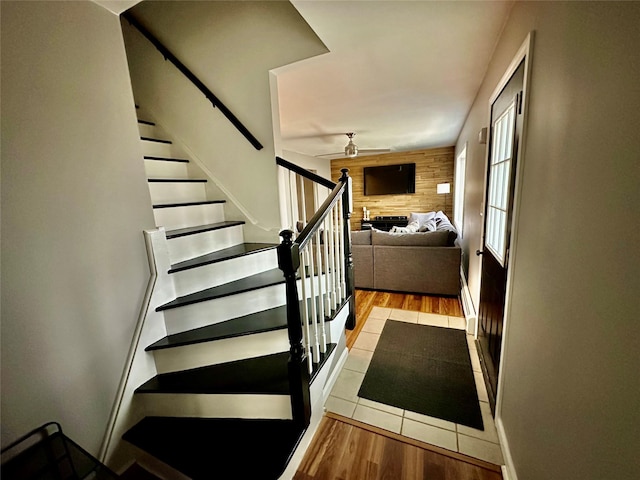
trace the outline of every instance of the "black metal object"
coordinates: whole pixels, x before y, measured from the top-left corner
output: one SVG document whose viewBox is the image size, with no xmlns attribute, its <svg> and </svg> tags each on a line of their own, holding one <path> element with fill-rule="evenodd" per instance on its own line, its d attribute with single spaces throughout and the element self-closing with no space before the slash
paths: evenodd
<svg viewBox="0 0 640 480">
<path fill-rule="evenodd" d="M 350 184 L 351 180 L 348 174 L 349 170 L 345 168 L 341 170 L 342 174 L 340 182 L 344 185 L 342 207 L 343 205 L 344 226 L 343 233 L 344 237 L 345 273 L 346 295 L 349 300 L 349 313 L 346 322 L 345 327 L 350 330 L 354 330 L 356 326 L 355 309 L 355 290 L 354 271 L 350 229 L 351 207 L 351 191 Z"/>
<path fill-rule="evenodd" d="M 288 161 L 280 157 L 276 156 L 276 164 L 283 167 L 288 169 L 299 175 L 323 186 L 330 189 L 334 189 L 337 184 L 325 178 L 299 166 Z"/>
<path fill-rule="evenodd" d="M 76 480 L 83 479 L 110 480 L 119 478 L 114 472 L 100 462 L 76 443 L 64 435 L 60 424 L 56 422 L 49 422 L 21 437 L 3 449 L 1 453 L 2 459 L 1 474 L 2 480 L 71 479 Z"/>
<path fill-rule="evenodd" d="M 278 247 L 278 267 L 283 271 L 285 279 L 288 334 L 290 346 L 290 354 L 288 362 L 288 370 L 293 420 L 302 427 L 306 427 L 310 424 L 311 414 L 310 385 L 310 376 L 307 365 L 307 357 L 302 340 L 303 336 L 297 287 L 297 272 L 299 265 L 298 245 L 293 242 L 293 231 L 284 229 L 280 234 L 284 240 Z"/>
<path fill-rule="evenodd" d="M 197 77 L 179 60 L 152 34 L 143 26 L 140 24 L 130 12 L 122 13 L 124 18 L 152 43 L 165 59 L 169 61 L 188 79 L 199 89 L 215 108 L 219 108 L 221 112 L 245 137 L 257 150 L 261 150 L 263 146 L 249 131 L 240 121 L 201 80 Z"/>
</svg>

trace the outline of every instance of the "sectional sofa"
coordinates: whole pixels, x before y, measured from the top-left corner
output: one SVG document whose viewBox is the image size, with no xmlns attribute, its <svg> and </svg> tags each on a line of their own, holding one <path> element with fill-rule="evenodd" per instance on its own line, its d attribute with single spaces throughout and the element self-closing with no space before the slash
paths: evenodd
<svg viewBox="0 0 640 480">
<path fill-rule="evenodd" d="M 396 233 L 374 230 L 352 231 L 352 251 L 354 264 L 355 288 L 419 293 L 425 294 L 458 296 L 460 291 L 460 278 L 461 248 L 454 243 L 456 236 L 455 232 L 437 231 L 406 233 Z"/>
</svg>

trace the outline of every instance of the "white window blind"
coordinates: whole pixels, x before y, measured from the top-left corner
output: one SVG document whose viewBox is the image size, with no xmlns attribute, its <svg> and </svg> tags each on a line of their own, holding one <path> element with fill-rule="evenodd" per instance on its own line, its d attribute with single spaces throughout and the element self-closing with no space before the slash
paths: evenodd
<svg viewBox="0 0 640 480">
<path fill-rule="evenodd" d="M 515 101 L 507 109 L 495 122 L 493 126 L 493 144 L 489 169 L 489 190 L 487 200 L 487 214 L 485 238 L 485 246 L 496 258 L 503 267 L 505 262 L 507 223 L 508 195 L 510 184 L 515 122 Z"/>
</svg>

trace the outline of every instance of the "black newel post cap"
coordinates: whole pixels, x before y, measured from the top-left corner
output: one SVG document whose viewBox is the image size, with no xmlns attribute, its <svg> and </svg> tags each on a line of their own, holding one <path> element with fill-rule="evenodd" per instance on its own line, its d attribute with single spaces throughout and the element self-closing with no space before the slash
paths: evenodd
<svg viewBox="0 0 640 480">
<path fill-rule="evenodd" d="M 285 276 L 290 275 L 294 275 L 294 272 L 298 269 L 300 261 L 299 260 L 298 245 L 293 243 L 293 239 L 294 231 L 286 229 L 279 234 L 283 239 L 282 243 L 277 247 L 278 255 L 278 266 L 284 272 Z"/>
<path fill-rule="evenodd" d="M 293 231 L 289 229 L 285 229 L 280 232 L 279 235 L 283 238 L 283 242 L 282 243 L 287 244 L 291 244 L 294 242 L 292 241 L 294 232 Z"/>
</svg>

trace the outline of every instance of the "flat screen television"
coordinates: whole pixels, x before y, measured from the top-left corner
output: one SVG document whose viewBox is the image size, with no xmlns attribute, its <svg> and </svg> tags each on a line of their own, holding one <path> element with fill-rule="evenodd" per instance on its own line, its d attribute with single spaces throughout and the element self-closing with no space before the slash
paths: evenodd
<svg viewBox="0 0 640 480">
<path fill-rule="evenodd" d="M 408 164 L 392 165 L 369 167 L 364 167 L 364 195 L 406 194 L 411 194 L 415 193 L 415 162 Z"/>
</svg>

